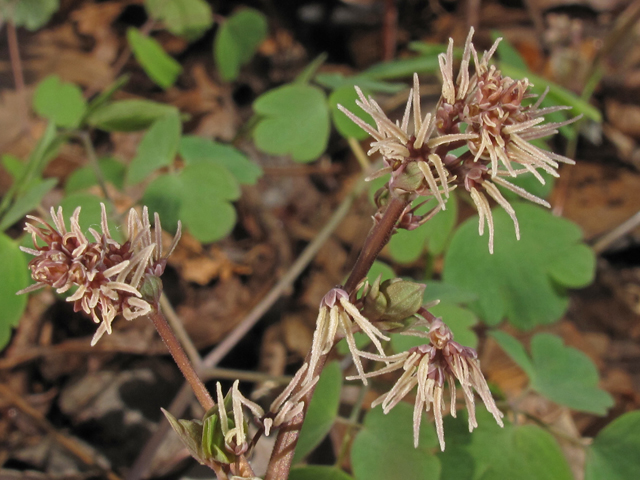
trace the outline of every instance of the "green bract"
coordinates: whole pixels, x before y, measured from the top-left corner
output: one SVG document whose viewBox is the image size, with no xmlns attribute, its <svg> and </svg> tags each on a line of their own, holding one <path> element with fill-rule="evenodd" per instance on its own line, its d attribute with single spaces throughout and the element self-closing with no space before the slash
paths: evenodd
<svg viewBox="0 0 640 480">
<path fill-rule="evenodd" d="M 253 104 L 254 109 L 260 117 L 259 122 L 254 131 L 254 139 L 257 147 L 267 153 L 277 155 L 291 155 L 294 160 L 300 162 L 309 162 L 319 157 L 325 151 L 328 140 L 330 123 L 328 106 L 325 95 L 319 88 L 304 84 L 288 84 L 270 91 L 260 96 Z"/>
<path fill-rule="evenodd" d="M 446 255 L 443 275 L 444 281 L 477 294 L 479 300 L 470 305 L 488 325 L 495 325 L 506 317 L 516 327 L 525 329 L 554 322 L 564 313 L 568 304 L 568 298 L 564 289 L 584 286 L 592 282 L 596 260 L 592 251 L 581 242 L 580 228 L 567 220 L 553 216 L 550 212 L 534 205 L 513 203 L 521 228 L 521 241 L 515 239 L 513 223 L 506 212 L 501 209 L 494 209 L 493 214 L 495 225 L 495 252 L 492 256 L 487 249 L 487 239 L 478 235 L 477 216 L 467 220 L 455 233 Z"/>
<path fill-rule="evenodd" d="M 434 429 L 425 422 L 420 431 L 419 448 L 414 448 L 412 436 L 413 422 L 412 406 L 407 403 L 401 402 L 385 416 L 381 408 L 375 408 L 368 412 L 365 418 L 363 427 L 354 440 L 351 451 L 351 463 L 355 480 L 417 479 L 426 480 L 438 480 L 440 476 L 440 461 L 432 454 L 438 443 Z"/>
<path fill-rule="evenodd" d="M 59 76 L 52 75 L 47 77 L 39 83 L 34 94 L 33 101 L 33 105 L 36 112 L 40 115 L 54 122 L 57 126 L 69 128 L 74 128 L 78 127 L 87 107 L 86 102 L 83 97 L 80 88 L 73 84 L 60 81 Z"/>
<path fill-rule="evenodd" d="M 598 388 L 599 377 L 597 369 L 587 355 L 574 348 L 564 346 L 561 339 L 553 335 L 543 333 L 535 335 L 531 341 L 531 359 L 526 353 L 523 346 L 514 338 L 503 332 L 497 331 L 490 333 L 515 362 L 526 372 L 530 379 L 532 388 L 551 400 L 559 404 L 565 405 L 573 409 L 604 415 L 614 402 L 612 397 L 605 391 Z"/>
<path fill-rule="evenodd" d="M 228 81 L 234 80 L 238 75 L 241 66 L 249 62 L 258 47 L 266 37 L 268 29 L 267 21 L 263 14 L 253 9 L 245 8 L 230 16 L 220 27 L 217 33 L 214 44 L 214 56 L 218 69 L 223 80 Z"/>
<path fill-rule="evenodd" d="M 181 65 L 164 51 L 157 41 L 143 34 L 138 30 L 134 28 L 129 28 L 127 32 L 127 38 L 134 55 L 146 73 L 156 84 L 165 89 L 173 85 L 182 71 Z"/>
</svg>

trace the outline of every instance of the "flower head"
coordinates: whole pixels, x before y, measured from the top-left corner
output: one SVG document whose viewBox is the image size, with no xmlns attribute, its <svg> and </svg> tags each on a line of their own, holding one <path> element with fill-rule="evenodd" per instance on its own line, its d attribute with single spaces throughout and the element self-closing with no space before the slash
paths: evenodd
<svg viewBox="0 0 640 480">
<path fill-rule="evenodd" d="M 17 293 L 28 293 L 50 284 L 60 294 L 76 286 L 77 290 L 65 300 L 74 304 L 74 311 L 83 311 L 100 325 L 92 340 L 93 346 L 105 332 L 112 333 L 111 325 L 115 317 L 120 314 L 130 320 L 149 313 L 152 307 L 140 291 L 145 275 L 160 276 L 166 265 L 166 257 L 171 254 L 180 237 L 180 227 L 166 256 L 162 256 L 161 227 L 159 217 L 155 214 L 155 230 L 152 235 L 146 206 L 141 217 L 131 208 L 128 219 L 128 240 L 122 244 L 113 239 L 109 231 L 105 206 L 101 204 L 101 234 L 91 227 L 89 231 L 94 241 L 85 236 L 79 224 L 80 207 L 76 208 L 70 219 L 70 229 L 67 230 L 61 206 L 57 211 L 52 207 L 51 212 L 54 226 L 37 217 L 27 216 L 37 224 L 26 223 L 25 230 L 32 235 L 34 248 L 21 247 L 23 251 L 36 256 L 29 264 L 32 277 L 37 283 Z M 42 247 L 38 245 L 38 239 L 45 243 Z"/>
<path fill-rule="evenodd" d="M 450 410 L 451 416 L 456 417 L 456 380 L 460 382 L 469 416 L 469 431 L 478 426 L 475 415 L 475 402 L 472 387 L 479 394 L 485 405 L 492 414 L 499 425 L 503 426 L 502 419 L 503 415 L 496 406 L 480 368 L 476 352 L 453 341 L 453 333 L 439 318 L 432 322 L 429 332 L 430 344 L 420 346 L 392 357 L 386 357 L 387 366 L 365 376 L 369 377 L 376 376 L 402 369 L 404 372 L 389 392 L 381 396 L 372 403 L 372 407 L 381 404 L 384 412 L 388 413 L 395 406 L 416 386 L 417 392 L 414 407 L 414 446 L 418 445 L 420 425 L 423 411 L 433 411 L 438 438 L 442 451 L 445 446 L 443 420 L 443 413 L 445 409 L 444 392 L 445 380 L 449 385 Z"/>
</svg>

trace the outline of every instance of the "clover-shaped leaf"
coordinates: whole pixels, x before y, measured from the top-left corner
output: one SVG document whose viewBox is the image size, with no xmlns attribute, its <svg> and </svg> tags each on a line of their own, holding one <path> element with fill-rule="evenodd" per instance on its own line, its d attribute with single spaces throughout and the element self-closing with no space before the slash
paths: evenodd
<svg viewBox="0 0 640 480">
<path fill-rule="evenodd" d="M 266 37 L 268 30 L 267 20 L 261 12 L 250 8 L 245 8 L 230 16 L 219 28 L 214 43 L 214 55 L 217 67 L 223 80 L 228 81 L 234 80 L 238 75 L 241 66 L 248 63 L 258 47 Z"/>
<path fill-rule="evenodd" d="M 340 134 L 346 138 L 352 137 L 359 140 L 365 140 L 370 135 L 357 125 L 342 112 L 337 107 L 338 103 L 359 117 L 364 121 L 373 126 L 375 125 L 370 115 L 364 112 L 355 103 L 359 98 L 353 85 L 347 84 L 334 89 L 329 98 L 329 103 L 331 107 L 331 112 L 334 125 Z M 368 95 L 368 91 L 364 91 L 365 95 Z"/>
<path fill-rule="evenodd" d="M 313 465 L 309 466 L 297 467 L 291 470 L 289 475 L 288 480 L 353 480 L 353 478 L 343 471 L 336 467 L 321 465 Z"/>
<path fill-rule="evenodd" d="M 640 471 L 640 457 L 638 453 L 640 449 L 640 411 L 635 411 L 624 414 L 605 427 L 596 437 L 588 450 L 585 468 L 585 480 L 632 480 L 637 478 Z"/>
<path fill-rule="evenodd" d="M 437 444 L 435 430 L 427 422 L 423 422 L 420 432 L 419 447 L 414 449 L 412 436 L 413 426 L 413 407 L 407 403 L 401 402 L 385 415 L 381 408 L 375 408 L 368 412 L 365 418 L 363 427 L 354 440 L 351 451 L 351 462 L 354 476 L 356 480 L 374 480 L 407 479 L 436 480 L 440 478 L 440 461 L 432 454 Z"/>
<path fill-rule="evenodd" d="M 164 51 L 160 44 L 154 39 L 142 34 L 140 31 L 134 28 L 129 28 L 127 32 L 127 38 L 134 55 L 148 76 L 159 86 L 165 89 L 174 84 L 182 70 L 181 65 Z"/>
<path fill-rule="evenodd" d="M 257 147 L 269 154 L 280 155 L 290 154 L 295 161 L 302 162 L 309 162 L 319 157 L 325 150 L 328 140 L 330 123 L 328 106 L 324 92 L 318 88 L 304 84 L 288 84 L 270 91 L 260 96 L 253 104 L 254 109 L 261 117 L 254 131 L 254 139 Z"/>
<path fill-rule="evenodd" d="M 98 179 L 94 168 L 87 165 L 76 170 L 68 177 L 65 183 L 65 193 L 68 194 L 87 189 L 98 184 Z M 110 157 L 106 157 L 98 160 L 98 167 L 104 180 L 112 184 L 119 189 L 123 188 L 126 169 L 124 164 Z"/>
<path fill-rule="evenodd" d="M 34 93 L 33 102 L 34 108 L 38 114 L 45 118 L 52 120 L 57 126 L 69 128 L 77 128 L 87 108 L 86 100 L 83 98 L 81 89 L 76 85 L 71 83 L 61 82 L 60 78 L 56 75 L 52 75 L 47 77 L 39 83 Z"/>
<path fill-rule="evenodd" d="M 219 164 L 223 166 L 232 173 L 240 184 L 249 185 L 254 185 L 263 173 L 262 168 L 237 149 L 231 146 L 218 143 L 212 140 L 197 136 L 187 136 L 183 136 L 180 142 L 179 152 L 187 165 L 202 162 L 211 162 Z"/>
<path fill-rule="evenodd" d="M 587 355 L 574 348 L 564 346 L 561 339 L 554 335 L 543 333 L 535 335 L 531 341 L 531 358 L 527 355 L 521 344 L 514 338 L 503 332 L 497 331 L 491 333 L 506 352 L 528 375 L 533 389 L 556 403 L 567 406 L 573 409 L 603 415 L 614 403 L 612 397 L 605 391 L 597 387 L 599 378 L 597 369 Z"/>
<path fill-rule="evenodd" d="M 513 202 L 520 225 L 521 241 L 515 239 L 513 223 L 505 211 L 496 208 L 493 212 L 495 227 L 495 254 L 488 253 L 486 237 L 479 237 L 477 216 L 467 220 L 455 233 L 445 257 L 443 276 L 444 281 L 476 293 L 480 299 L 470 305 L 487 324 L 495 325 L 506 317 L 516 327 L 524 329 L 556 321 L 566 310 L 569 301 L 564 288 L 585 286 L 591 282 L 594 274 L 595 260 L 593 252 L 580 241 L 582 236 L 579 227 L 568 220 L 556 217 L 546 210 L 536 206 Z"/>
</svg>

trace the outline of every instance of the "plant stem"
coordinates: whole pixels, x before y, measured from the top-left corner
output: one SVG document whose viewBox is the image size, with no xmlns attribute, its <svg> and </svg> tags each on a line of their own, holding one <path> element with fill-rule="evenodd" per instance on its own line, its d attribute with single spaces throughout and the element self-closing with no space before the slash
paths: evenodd
<svg viewBox="0 0 640 480">
<path fill-rule="evenodd" d="M 410 200 L 393 196 L 390 201 L 380 221 L 376 223 L 369 233 L 358 258 L 344 287 L 349 294 L 355 290 L 361 279 L 365 277 L 377 256 L 389 240 L 397 223 Z M 313 387 L 302 399 L 305 406 L 304 411 L 280 428 L 272 453 L 265 480 L 280 480 L 288 478 L 295 449 L 308 407 L 315 390 Z M 320 375 L 327 359 L 328 353 L 321 356 L 313 373 L 313 377 Z M 306 364 L 310 361 L 311 351 L 305 360 Z"/>
<path fill-rule="evenodd" d="M 215 403 L 194 369 L 181 345 L 160 309 L 158 304 L 153 309 L 149 316 L 176 363 L 180 369 L 183 375 L 193 390 L 199 402 L 206 412 L 213 407 Z"/>
<path fill-rule="evenodd" d="M 89 163 L 95 174 L 96 178 L 106 200 L 108 200 L 112 205 L 114 203 L 109 194 L 106 185 L 106 181 L 99 165 L 97 156 L 88 132 L 82 131 L 78 133 L 78 137 L 81 141 L 86 152 Z"/>
<path fill-rule="evenodd" d="M 358 284 L 367 274 L 373 263 L 382 249 L 388 242 L 398 221 L 404 210 L 409 203 L 409 200 L 393 196 L 390 201 L 380 221 L 371 229 L 358 258 L 344 286 L 345 291 L 350 294 L 356 288 Z"/>
<path fill-rule="evenodd" d="M 7 39 L 8 43 L 10 60 L 14 78 L 14 82 L 17 93 L 20 97 L 21 105 L 22 122 L 26 122 L 28 114 L 28 109 L 22 64 L 20 56 L 17 32 L 15 26 L 12 22 L 7 22 Z"/>
</svg>

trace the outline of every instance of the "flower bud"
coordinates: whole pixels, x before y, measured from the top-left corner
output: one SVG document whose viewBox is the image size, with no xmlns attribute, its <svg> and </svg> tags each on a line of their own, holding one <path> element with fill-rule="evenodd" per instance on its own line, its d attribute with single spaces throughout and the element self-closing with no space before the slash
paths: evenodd
<svg viewBox="0 0 640 480">
<path fill-rule="evenodd" d="M 398 278 L 385 281 L 381 283 L 379 277 L 371 286 L 364 299 L 364 307 L 363 314 L 372 321 L 384 321 L 399 322 L 417 313 L 423 302 L 423 293 L 426 286 L 423 284 L 403 280 Z"/>
</svg>

